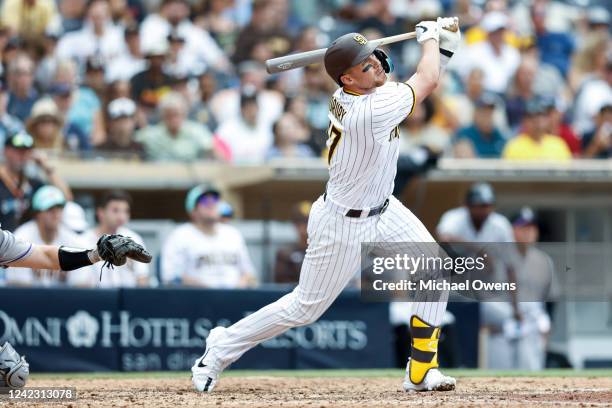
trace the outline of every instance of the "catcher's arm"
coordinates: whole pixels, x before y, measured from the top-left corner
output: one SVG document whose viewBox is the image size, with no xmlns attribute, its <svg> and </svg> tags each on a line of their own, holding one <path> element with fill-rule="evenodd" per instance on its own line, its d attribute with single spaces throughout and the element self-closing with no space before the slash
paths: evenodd
<svg viewBox="0 0 612 408">
<path fill-rule="evenodd" d="M 102 260 L 112 265 L 120 266 L 126 262 L 128 257 L 140 262 L 149 263 L 152 257 L 143 247 L 129 238 L 118 235 L 105 235 L 98 240 L 97 248 L 93 249 L 87 249 L 63 247 L 47 245 L 33 245 L 31 251 L 24 256 L 7 264 L 12 267 L 24 267 L 38 269 L 44 269 L 69 271 L 94 264 Z"/>
</svg>

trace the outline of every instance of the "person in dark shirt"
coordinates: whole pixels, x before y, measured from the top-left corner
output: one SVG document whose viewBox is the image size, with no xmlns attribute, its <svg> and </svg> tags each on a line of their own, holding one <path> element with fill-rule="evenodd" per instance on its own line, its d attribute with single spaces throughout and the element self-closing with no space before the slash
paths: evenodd
<svg viewBox="0 0 612 408">
<path fill-rule="evenodd" d="M 455 157 L 466 158 L 471 158 L 475 157 L 484 158 L 499 158 L 503 150 L 506 141 L 500 130 L 496 128 L 493 122 L 493 115 L 496 105 L 496 101 L 493 95 L 483 94 L 482 98 L 476 101 L 474 115 L 473 124 L 458 131 L 454 148 Z"/>
<path fill-rule="evenodd" d="M 45 184 L 43 180 L 27 176 L 25 169 L 28 162 L 32 159 L 45 174 L 49 183 L 54 185 L 62 191 L 68 199 L 72 200 L 72 194 L 69 188 L 56 174 L 53 168 L 48 164 L 45 156 L 33 150 L 34 140 L 32 136 L 24 132 L 19 132 L 6 139 L 4 150 L 5 162 L 0 168 L 0 224 L 3 230 L 14 231 L 24 218 L 30 207 L 32 197 L 36 190 Z"/>
<path fill-rule="evenodd" d="M 158 103 L 163 95 L 171 90 L 172 78 L 164 72 L 163 67 L 164 61 L 168 51 L 168 44 L 164 42 L 155 45 L 144 51 L 148 66 L 145 70 L 134 75 L 130 80 L 132 93 L 132 98 L 144 112 L 147 116 L 149 124 L 157 119 L 155 116 Z"/>
<path fill-rule="evenodd" d="M 604 104 L 600 109 L 596 117 L 596 128 L 592 131 L 585 133 L 582 138 L 582 146 L 584 150 L 584 158 L 597 158 L 604 159 L 612 157 L 612 101 Z"/>
<path fill-rule="evenodd" d="M 307 232 L 308 216 L 310 211 L 311 203 L 304 201 L 295 205 L 292 211 L 292 221 L 298 235 L 298 241 L 277 251 L 274 272 L 274 281 L 277 283 L 289 283 L 294 284 L 299 281 L 301 267 L 305 256 L 307 245 Z"/>
<path fill-rule="evenodd" d="M 135 158 L 140 159 L 144 158 L 144 149 L 142 145 L 134 140 L 134 133 L 136 125 L 136 121 L 135 117 L 136 111 L 136 105 L 131 99 L 125 98 L 117 98 L 109 103 L 107 110 L 108 125 L 107 140 L 96 148 L 97 152 L 129 158 Z"/>
</svg>

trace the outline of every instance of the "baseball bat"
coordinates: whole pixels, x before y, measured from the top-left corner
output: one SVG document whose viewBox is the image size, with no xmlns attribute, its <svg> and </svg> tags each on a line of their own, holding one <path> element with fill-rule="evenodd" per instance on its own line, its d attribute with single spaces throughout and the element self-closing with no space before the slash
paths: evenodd
<svg viewBox="0 0 612 408">
<path fill-rule="evenodd" d="M 322 48 L 320 49 L 283 56 L 276 58 L 267 60 L 265 64 L 267 72 L 270 74 L 282 72 L 292 69 L 303 67 L 311 64 L 322 63 L 327 48 Z M 387 37 L 370 41 L 378 47 L 384 45 L 411 39 L 416 38 L 416 31 Z"/>
</svg>

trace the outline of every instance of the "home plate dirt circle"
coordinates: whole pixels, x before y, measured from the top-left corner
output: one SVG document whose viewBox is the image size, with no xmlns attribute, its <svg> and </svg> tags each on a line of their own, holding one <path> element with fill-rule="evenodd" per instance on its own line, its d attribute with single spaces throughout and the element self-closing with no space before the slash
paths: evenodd
<svg viewBox="0 0 612 408">
<path fill-rule="evenodd" d="M 200 394 L 193 391 L 189 377 L 181 378 L 122 378 L 32 379 L 28 387 L 76 387 L 78 397 L 75 401 L 27 403 L 27 407 L 48 406 L 81 407 L 263 407 L 380 407 L 417 406 L 482 407 L 501 406 L 505 407 L 564 406 L 589 407 L 612 406 L 612 377 L 487 377 L 459 378 L 457 391 L 441 393 L 405 393 L 401 387 L 401 378 L 367 378 L 323 377 L 317 378 L 271 377 L 263 376 L 223 377 L 214 394 Z M 3 406 L 24 407 L 23 403 L 3 400 Z"/>
</svg>

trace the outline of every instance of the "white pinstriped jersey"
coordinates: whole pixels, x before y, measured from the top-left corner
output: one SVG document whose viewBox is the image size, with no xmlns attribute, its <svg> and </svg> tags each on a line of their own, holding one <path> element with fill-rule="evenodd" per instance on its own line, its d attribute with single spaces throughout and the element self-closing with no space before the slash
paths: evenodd
<svg viewBox="0 0 612 408">
<path fill-rule="evenodd" d="M 392 194 L 397 167 L 399 147 L 399 125 L 412 111 L 415 101 L 414 91 L 408 84 L 399 82 L 386 82 L 373 93 L 366 95 L 354 94 L 341 88 L 336 91 L 330 100 L 328 139 L 327 144 L 330 176 L 326 191 L 332 201 L 344 207 L 357 209 L 374 208 L 381 205 Z"/>
</svg>

